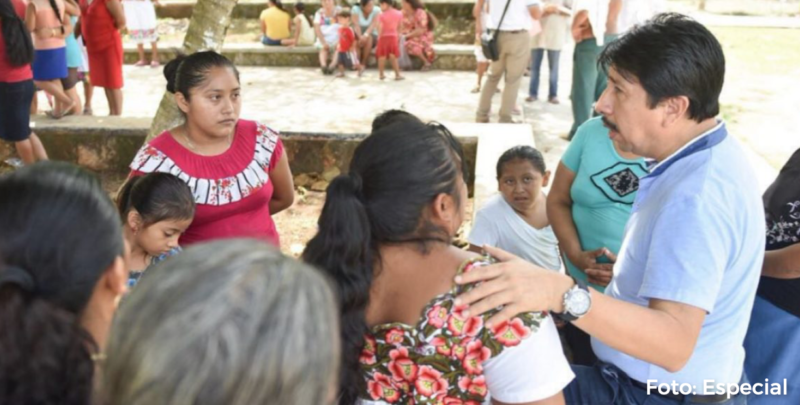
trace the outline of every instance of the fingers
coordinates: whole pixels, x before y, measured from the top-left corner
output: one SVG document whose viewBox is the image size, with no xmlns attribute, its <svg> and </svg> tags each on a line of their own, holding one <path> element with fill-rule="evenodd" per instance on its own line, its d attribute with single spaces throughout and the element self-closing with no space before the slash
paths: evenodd
<svg viewBox="0 0 800 405">
<path fill-rule="evenodd" d="M 607 250 L 605 247 L 603 247 L 590 251 L 590 253 L 593 258 L 597 258 L 606 254 Z"/>
<path fill-rule="evenodd" d="M 603 286 L 605 286 L 609 284 L 614 274 L 605 270 L 597 269 L 587 269 L 586 272 L 590 282 Z"/>
<path fill-rule="evenodd" d="M 491 256 L 501 262 L 505 262 L 510 261 L 515 259 L 519 259 L 518 257 L 499 248 L 493 247 L 485 244 L 482 248 Z"/>
<path fill-rule="evenodd" d="M 467 273 L 456 276 L 454 281 L 458 284 L 469 284 L 493 279 L 501 275 L 505 266 L 501 263 L 491 265 L 477 267 Z"/>
<path fill-rule="evenodd" d="M 455 302 L 456 306 L 464 305 L 468 306 L 469 312 L 475 315 L 485 312 L 487 310 L 508 302 L 497 302 L 499 293 L 506 294 L 509 290 L 509 283 L 505 280 L 501 278 L 497 278 L 486 282 L 482 283 L 469 291 L 457 297 Z M 489 305 L 487 308 L 485 305 Z"/>
<path fill-rule="evenodd" d="M 613 269 L 614 265 L 613 263 L 595 263 L 591 268 L 595 270 L 600 270 L 606 272 L 613 273 Z"/>
<path fill-rule="evenodd" d="M 509 305 L 504 308 L 500 311 L 491 317 L 485 324 L 487 328 L 491 328 L 495 325 L 499 325 L 503 322 L 507 321 L 522 312 L 517 307 L 513 305 Z"/>
<path fill-rule="evenodd" d="M 617 260 L 617 255 L 612 252 L 608 249 L 606 249 L 606 251 L 605 256 L 613 263 L 615 263 Z"/>
</svg>

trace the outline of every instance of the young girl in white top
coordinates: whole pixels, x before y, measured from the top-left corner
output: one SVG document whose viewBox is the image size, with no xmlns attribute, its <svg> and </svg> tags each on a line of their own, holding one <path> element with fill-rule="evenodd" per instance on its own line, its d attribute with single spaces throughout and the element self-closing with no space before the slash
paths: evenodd
<svg viewBox="0 0 800 405">
<path fill-rule="evenodd" d="M 500 158 L 497 165 L 497 174 L 499 194 L 492 197 L 477 213 L 473 227 L 469 236 L 470 250 L 480 252 L 482 246 L 487 245 L 501 248 L 544 268 L 559 271 L 562 267 L 555 235 L 550 226 L 546 211 L 546 195 L 541 189 L 549 184 L 550 172 L 546 168 L 543 156 L 538 150 L 529 146 L 517 146 L 505 152 Z"/>
</svg>

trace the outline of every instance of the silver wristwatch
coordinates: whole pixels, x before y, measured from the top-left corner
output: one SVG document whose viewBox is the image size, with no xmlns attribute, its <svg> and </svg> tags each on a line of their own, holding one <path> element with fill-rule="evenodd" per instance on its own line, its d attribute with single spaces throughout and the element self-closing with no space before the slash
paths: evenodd
<svg viewBox="0 0 800 405">
<path fill-rule="evenodd" d="M 564 313 L 554 313 L 553 315 L 562 320 L 570 322 L 578 319 L 585 315 L 590 310 L 592 301 L 590 292 L 584 283 L 576 280 L 576 284 L 564 294 L 563 303 Z"/>
</svg>

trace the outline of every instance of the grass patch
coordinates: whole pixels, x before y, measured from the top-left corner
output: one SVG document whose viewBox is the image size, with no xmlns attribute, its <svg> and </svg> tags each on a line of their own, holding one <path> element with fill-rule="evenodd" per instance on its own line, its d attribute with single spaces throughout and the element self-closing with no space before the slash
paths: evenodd
<svg viewBox="0 0 800 405">
<path fill-rule="evenodd" d="M 756 76 L 766 75 L 775 76 L 787 76 L 786 80 L 795 80 L 800 70 L 800 29 L 761 28 L 721 27 L 709 27 L 723 46 L 728 66 L 734 69 L 741 69 L 752 75 L 751 80 L 757 80 Z"/>
</svg>

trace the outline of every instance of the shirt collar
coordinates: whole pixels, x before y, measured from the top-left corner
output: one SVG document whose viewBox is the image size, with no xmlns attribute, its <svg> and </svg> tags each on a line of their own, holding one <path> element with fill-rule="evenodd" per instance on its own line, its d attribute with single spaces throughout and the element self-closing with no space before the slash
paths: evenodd
<svg viewBox="0 0 800 405">
<path fill-rule="evenodd" d="M 678 161 L 695 153 L 712 147 L 718 144 L 727 137 L 727 130 L 724 121 L 718 121 L 716 126 L 690 141 L 668 157 L 660 162 L 653 160 L 647 160 L 648 169 L 650 173 L 647 177 L 654 177 L 659 175 L 666 171 L 671 165 Z"/>
</svg>

